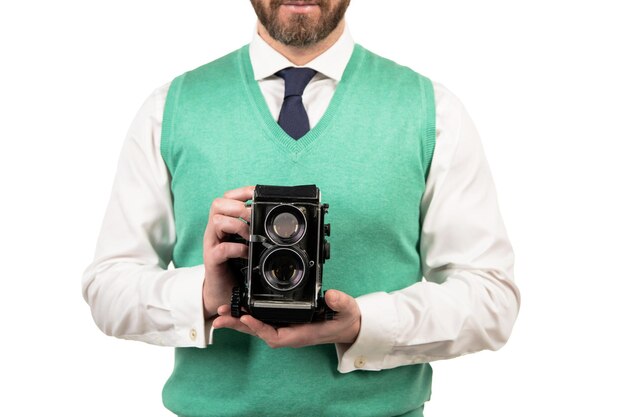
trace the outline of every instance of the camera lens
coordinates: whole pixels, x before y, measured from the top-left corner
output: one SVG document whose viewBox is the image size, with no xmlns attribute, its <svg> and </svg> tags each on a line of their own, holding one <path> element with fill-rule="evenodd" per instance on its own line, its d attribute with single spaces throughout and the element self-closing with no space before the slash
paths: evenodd
<svg viewBox="0 0 626 417">
<path fill-rule="evenodd" d="M 289 284 L 290 280 L 296 275 L 297 267 L 292 257 L 282 254 L 277 256 L 273 257 L 269 265 L 269 270 L 273 278 L 282 284 Z"/>
<path fill-rule="evenodd" d="M 273 220 L 272 226 L 275 233 L 282 238 L 289 239 L 297 233 L 299 228 L 299 224 L 297 218 L 292 214 L 287 212 L 283 212 L 285 213 L 278 214 Z"/>
<path fill-rule="evenodd" d="M 305 236 L 307 227 L 307 222 L 304 212 L 305 208 L 299 208 L 293 205 L 287 204 L 281 204 L 272 208 L 267 214 L 265 221 L 265 230 L 267 235 L 271 241 L 278 245 L 293 245 L 299 242 Z"/>
<path fill-rule="evenodd" d="M 298 286 L 303 280 L 306 274 L 307 263 L 308 263 L 306 254 L 292 248 L 278 247 L 269 250 L 262 256 L 261 263 L 261 269 L 266 282 L 273 288 L 277 290 L 284 291 L 290 290 Z"/>
</svg>

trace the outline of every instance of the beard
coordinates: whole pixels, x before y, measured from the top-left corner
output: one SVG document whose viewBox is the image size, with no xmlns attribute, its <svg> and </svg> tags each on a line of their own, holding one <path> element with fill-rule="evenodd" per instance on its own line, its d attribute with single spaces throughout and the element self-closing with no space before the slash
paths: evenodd
<svg viewBox="0 0 626 417">
<path fill-rule="evenodd" d="M 279 11 L 281 4 L 286 0 L 270 0 L 270 4 L 267 8 L 263 7 L 262 0 L 250 0 L 260 22 L 266 29 L 271 37 L 285 45 L 296 47 L 304 47 L 312 45 L 326 38 L 338 25 L 344 16 L 350 0 L 340 0 L 335 7 L 331 7 L 330 0 L 318 0 L 317 4 L 320 9 L 319 19 L 313 18 L 305 14 L 293 14 L 288 18 L 286 22 L 282 22 L 279 17 Z"/>
</svg>

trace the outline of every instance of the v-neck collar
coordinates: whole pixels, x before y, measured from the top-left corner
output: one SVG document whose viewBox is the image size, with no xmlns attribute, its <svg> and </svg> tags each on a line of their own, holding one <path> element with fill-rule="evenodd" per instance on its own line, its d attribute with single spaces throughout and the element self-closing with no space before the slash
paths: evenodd
<svg viewBox="0 0 626 417">
<path fill-rule="evenodd" d="M 240 68 L 244 81 L 246 90 L 253 106 L 258 111 L 254 112 L 265 128 L 268 135 L 275 143 L 289 153 L 292 157 L 297 158 L 299 154 L 313 144 L 316 140 L 327 128 L 331 123 L 349 87 L 351 78 L 360 65 L 364 56 L 364 50 L 359 45 L 355 45 L 351 56 L 329 104 L 321 119 L 312 129 L 299 139 L 295 140 L 284 131 L 273 118 L 256 80 L 250 60 L 249 44 L 240 49 L 239 58 Z"/>
</svg>

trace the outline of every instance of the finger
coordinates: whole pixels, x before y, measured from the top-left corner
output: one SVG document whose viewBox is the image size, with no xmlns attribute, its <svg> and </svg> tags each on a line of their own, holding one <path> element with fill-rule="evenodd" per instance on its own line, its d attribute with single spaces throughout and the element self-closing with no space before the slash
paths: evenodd
<svg viewBox="0 0 626 417">
<path fill-rule="evenodd" d="M 222 240 L 228 234 L 236 234 L 249 241 L 250 236 L 249 225 L 240 219 L 219 214 L 215 214 L 212 219 L 213 223 L 213 230 L 218 240 Z"/>
<path fill-rule="evenodd" d="M 236 189 L 227 191 L 224 195 L 225 198 L 230 199 L 238 200 L 244 202 L 252 199 L 253 197 L 255 186 L 247 186 L 241 187 Z"/>
<path fill-rule="evenodd" d="M 249 315 L 241 317 L 241 322 L 248 326 L 255 335 L 265 341 L 268 346 L 272 348 L 291 347 L 297 348 L 314 344 L 313 339 L 316 332 L 316 324 L 293 325 L 286 327 L 281 327 L 277 329 L 256 319 Z"/>
<path fill-rule="evenodd" d="M 307 323 L 305 324 L 291 325 L 291 326 L 278 329 L 279 345 L 297 348 L 326 342 L 326 332 L 324 330 L 328 323 Z"/>
<path fill-rule="evenodd" d="M 220 316 L 226 315 L 230 316 L 231 314 L 231 309 L 229 305 L 222 305 L 218 307 L 217 312 Z"/>
<path fill-rule="evenodd" d="M 217 245 L 211 250 L 208 253 L 208 260 L 215 265 L 217 265 L 225 262 L 229 259 L 240 258 L 247 258 L 248 254 L 248 246 L 239 243 L 227 242 L 222 242 Z"/>
<path fill-rule="evenodd" d="M 240 217 L 248 221 L 250 220 L 250 209 L 246 206 L 244 202 L 235 199 L 231 199 L 219 197 L 212 201 L 210 212 L 210 216 L 217 214 L 225 215 L 236 218 Z"/>
<path fill-rule="evenodd" d="M 290 347 L 297 348 L 323 343 L 329 343 L 328 330 L 325 328 L 328 327 L 328 323 L 317 323 L 295 324 L 285 327 L 275 328 L 259 321 L 250 316 L 243 316 L 242 320 L 256 335 L 267 343 L 272 348 Z"/>
<path fill-rule="evenodd" d="M 215 217 L 219 215 L 233 218 L 236 220 L 239 218 L 243 219 L 242 223 L 249 222 L 251 217 L 251 212 L 250 208 L 246 207 L 244 203 L 240 201 L 221 198 L 216 198 L 211 205 L 209 216 L 203 239 L 204 245 L 211 247 L 220 242 L 216 230 Z"/>
<path fill-rule="evenodd" d="M 266 342 L 269 346 L 273 348 L 282 347 L 279 343 L 277 330 L 275 328 L 256 319 L 250 315 L 246 315 L 241 317 L 241 322 L 246 325 L 249 329 Z"/>
<path fill-rule="evenodd" d="M 336 290 L 331 289 L 327 291 L 324 296 L 326 304 L 333 310 L 338 313 L 350 310 L 357 304 L 354 298 L 343 292 Z"/>
<path fill-rule="evenodd" d="M 254 336 L 256 336 L 255 334 L 249 327 L 242 323 L 240 319 L 229 316 L 219 316 L 214 320 L 212 325 L 214 329 L 228 328 L 244 333 Z"/>
</svg>

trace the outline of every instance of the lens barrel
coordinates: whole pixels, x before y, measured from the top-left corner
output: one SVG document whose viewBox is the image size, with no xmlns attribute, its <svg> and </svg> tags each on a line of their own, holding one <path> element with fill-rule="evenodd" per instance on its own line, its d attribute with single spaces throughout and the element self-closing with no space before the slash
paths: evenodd
<svg viewBox="0 0 626 417">
<path fill-rule="evenodd" d="M 297 243 L 303 238 L 306 233 L 307 225 L 306 217 L 300 209 L 290 204 L 282 204 L 274 207 L 268 212 L 265 221 L 265 230 L 266 234 L 272 242 L 278 245 L 292 245 Z"/>
<path fill-rule="evenodd" d="M 280 291 L 289 291 L 299 286 L 306 277 L 308 269 L 308 259 L 307 254 L 297 248 L 287 247 L 281 247 L 277 246 L 267 250 L 263 255 L 260 261 L 262 275 L 268 285 L 274 289 Z"/>
</svg>

